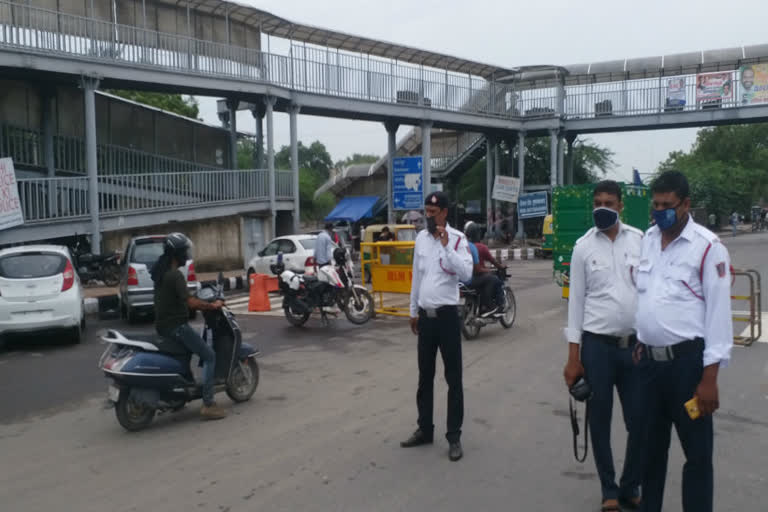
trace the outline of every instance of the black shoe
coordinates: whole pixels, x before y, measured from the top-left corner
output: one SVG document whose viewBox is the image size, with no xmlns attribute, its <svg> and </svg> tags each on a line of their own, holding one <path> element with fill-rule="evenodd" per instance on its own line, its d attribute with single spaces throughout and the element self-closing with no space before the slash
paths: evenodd
<svg viewBox="0 0 768 512">
<path fill-rule="evenodd" d="M 458 441 L 454 443 L 450 443 L 449 452 L 449 459 L 452 461 L 456 461 L 460 460 L 463 456 L 463 450 L 460 442 Z"/>
<path fill-rule="evenodd" d="M 424 434 L 420 429 L 417 429 L 410 438 L 405 441 L 400 443 L 401 447 L 406 448 L 414 447 L 433 443 L 433 436 Z"/>
</svg>

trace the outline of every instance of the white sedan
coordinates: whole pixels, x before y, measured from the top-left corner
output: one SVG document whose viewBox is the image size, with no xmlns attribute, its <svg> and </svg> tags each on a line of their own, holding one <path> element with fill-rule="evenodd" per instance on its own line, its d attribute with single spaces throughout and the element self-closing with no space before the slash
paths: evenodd
<svg viewBox="0 0 768 512">
<path fill-rule="evenodd" d="M 314 251 L 317 235 L 290 235 L 275 238 L 249 262 L 245 270 L 250 279 L 251 273 L 265 274 L 269 276 L 273 275 L 269 266 L 276 263 L 278 252 L 282 252 L 286 269 L 296 272 L 314 273 Z"/>
<path fill-rule="evenodd" d="M 69 341 L 80 343 L 85 323 L 84 300 L 80 281 L 74 269 L 70 252 L 66 247 L 51 245 L 30 245 L 0 250 L 0 344 L 4 343 L 2 337 L 8 334 L 29 333 L 44 331 L 65 331 Z"/>
</svg>

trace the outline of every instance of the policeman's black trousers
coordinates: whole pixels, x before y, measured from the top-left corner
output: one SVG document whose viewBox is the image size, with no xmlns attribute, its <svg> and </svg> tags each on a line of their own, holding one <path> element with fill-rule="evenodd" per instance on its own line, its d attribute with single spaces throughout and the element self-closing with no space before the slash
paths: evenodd
<svg viewBox="0 0 768 512">
<path fill-rule="evenodd" d="M 632 348 L 621 348 L 604 343 L 600 337 L 589 332 L 584 332 L 582 337 L 581 358 L 585 371 L 585 376 L 591 387 L 593 394 L 590 400 L 589 425 L 595 462 L 601 484 L 603 500 L 625 498 L 634 498 L 638 496 L 643 474 L 643 454 L 646 449 L 647 431 L 642 403 L 644 392 L 643 380 L 645 376 L 639 364 L 648 364 L 644 361 L 634 362 L 632 356 Z M 614 394 L 615 387 L 621 404 L 625 428 L 628 434 L 623 469 L 620 481 L 617 486 L 611 443 L 611 431 Z"/>
<path fill-rule="evenodd" d="M 683 469 L 682 492 L 683 512 L 713 512 L 713 425 L 712 416 L 702 416 L 692 421 L 684 408 L 684 403 L 692 398 L 701 379 L 703 370 L 702 351 L 696 351 L 668 362 L 649 361 L 647 368 L 650 373 L 647 401 L 648 406 L 649 436 L 645 477 L 643 481 L 643 510 L 647 512 L 660 512 L 662 509 L 672 425 L 674 424 L 686 459 Z"/>
<path fill-rule="evenodd" d="M 434 431 L 433 416 L 433 408 L 434 382 L 437 350 L 439 349 L 443 360 L 446 381 L 448 386 L 447 423 L 446 437 L 449 442 L 459 442 L 464 411 L 463 405 L 462 362 L 460 322 L 457 306 L 445 306 L 439 309 L 435 318 L 428 318 L 425 312 L 419 311 L 418 359 L 419 375 L 417 398 L 419 428 L 426 436 L 432 436 Z"/>
</svg>

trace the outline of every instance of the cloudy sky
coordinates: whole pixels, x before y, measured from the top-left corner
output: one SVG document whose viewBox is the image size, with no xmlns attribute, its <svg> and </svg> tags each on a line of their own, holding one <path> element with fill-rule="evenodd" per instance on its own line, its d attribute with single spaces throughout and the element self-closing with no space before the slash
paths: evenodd
<svg viewBox="0 0 768 512">
<path fill-rule="evenodd" d="M 564 65 L 768 43 L 766 28 L 768 4 L 759 0 L 741 0 L 735 3 L 707 0 L 645 0 L 638 2 L 623 0 L 553 0 L 534 2 L 487 0 L 460 1 L 456 0 L 399 0 L 379 1 L 357 0 L 238 0 L 294 21 L 449 54 L 507 67 L 542 64 Z M 695 137 L 696 130 L 683 129 L 589 136 L 591 140 L 614 151 L 617 165 L 611 175 L 628 180 L 633 166 L 644 172 L 652 171 L 672 150 L 689 149 Z M 320 139 L 327 147 L 335 161 L 355 152 L 381 154 L 386 152 L 386 132 L 381 124 L 304 116 L 299 117 L 299 139 L 306 142 Z M 277 114 L 275 125 L 276 146 L 289 143 L 288 116 Z M 214 100 L 201 97 L 201 113 L 206 122 L 217 123 Z M 254 132 L 254 121 L 248 112 L 238 115 L 238 129 Z"/>
</svg>

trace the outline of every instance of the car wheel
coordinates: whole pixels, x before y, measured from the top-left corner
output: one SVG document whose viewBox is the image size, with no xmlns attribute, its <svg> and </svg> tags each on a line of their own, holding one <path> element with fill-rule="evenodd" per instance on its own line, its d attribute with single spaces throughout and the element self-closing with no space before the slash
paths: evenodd
<svg viewBox="0 0 768 512">
<path fill-rule="evenodd" d="M 138 315 L 130 306 L 126 306 L 126 317 L 129 324 L 134 324 L 138 323 L 139 319 Z"/>
<path fill-rule="evenodd" d="M 81 325 L 77 325 L 76 327 L 72 328 L 70 336 L 70 342 L 73 344 L 80 344 L 82 340 L 83 331 L 82 330 Z"/>
</svg>

